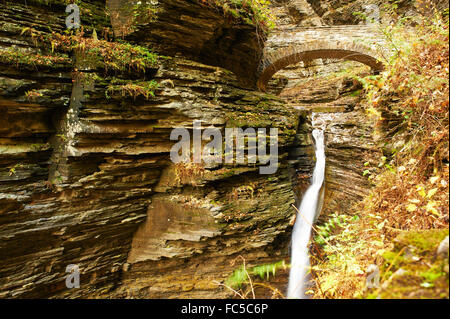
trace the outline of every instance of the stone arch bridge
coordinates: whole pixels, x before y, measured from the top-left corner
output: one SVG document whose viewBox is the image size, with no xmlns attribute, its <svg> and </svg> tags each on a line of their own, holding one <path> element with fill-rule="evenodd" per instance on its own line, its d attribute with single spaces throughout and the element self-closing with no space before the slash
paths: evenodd
<svg viewBox="0 0 450 319">
<path fill-rule="evenodd" d="M 258 70 L 257 83 L 259 89 L 265 91 L 267 83 L 275 73 L 291 64 L 295 64 L 301 61 L 305 62 L 320 58 L 350 60 L 363 63 L 371 67 L 374 72 L 380 72 L 383 68 L 383 62 L 388 54 L 387 44 L 385 38 L 375 25 L 344 25 L 342 26 L 325 26 L 310 28 L 304 28 L 294 27 L 285 29 L 281 32 L 276 32 L 270 36 L 265 45 L 263 56 Z"/>
</svg>

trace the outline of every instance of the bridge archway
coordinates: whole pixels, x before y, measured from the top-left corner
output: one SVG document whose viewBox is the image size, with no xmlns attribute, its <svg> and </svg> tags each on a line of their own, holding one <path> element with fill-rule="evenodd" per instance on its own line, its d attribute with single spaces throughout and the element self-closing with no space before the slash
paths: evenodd
<svg viewBox="0 0 450 319">
<path fill-rule="evenodd" d="M 384 66 L 380 59 L 378 54 L 371 49 L 359 43 L 349 42 L 340 42 L 334 43 L 326 41 L 312 41 L 314 42 L 304 43 L 300 45 L 283 48 L 281 48 L 265 56 L 260 64 L 257 85 L 261 91 L 265 91 L 267 84 L 274 74 L 280 70 L 290 65 L 295 64 L 301 61 L 305 62 L 320 58 L 329 59 L 338 59 L 356 61 L 362 63 L 371 67 L 374 72 L 379 72 L 383 70 Z"/>
</svg>

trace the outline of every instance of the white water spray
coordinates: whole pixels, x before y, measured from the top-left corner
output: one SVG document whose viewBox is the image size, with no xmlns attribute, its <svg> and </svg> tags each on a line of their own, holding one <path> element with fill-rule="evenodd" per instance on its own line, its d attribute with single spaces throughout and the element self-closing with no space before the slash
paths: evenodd
<svg viewBox="0 0 450 319">
<path fill-rule="evenodd" d="M 313 174 L 312 182 L 303 197 L 294 227 L 292 237 L 291 269 L 290 272 L 287 298 L 304 298 L 304 289 L 307 271 L 310 265 L 308 253 L 308 243 L 310 238 L 312 226 L 318 209 L 320 190 L 324 181 L 325 165 L 324 134 L 322 130 L 315 129 L 312 133 L 315 140 L 315 145 L 316 163 Z"/>
</svg>

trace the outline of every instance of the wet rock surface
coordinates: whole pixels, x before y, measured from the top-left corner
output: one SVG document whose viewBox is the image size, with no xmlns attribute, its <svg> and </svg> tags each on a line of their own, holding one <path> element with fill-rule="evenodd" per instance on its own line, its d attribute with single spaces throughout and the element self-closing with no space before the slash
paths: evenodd
<svg viewBox="0 0 450 319">
<path fill-rule="evenodd" d="M 193 61 L 179 55 L 165 58 L 157 69 L 146 76 L 158 82 L 154 98 L 132 97 L 116 94 L 107 98 L 106 93 L 115 77 L 96 69 L 81 68 L 75 77 L 73 64 L 48 68 L 32 67 L 30 72 L 16 64 L 0 63 L 0 106 L 2 110 L 0 136 L 0 296 L 9 298 L 24 297 L 134 297 L 137 289 L 139 297 L 222 297 L 229 293 L 212 280 L 223 281 L 237 266 L 229 261 L 241 254 L 249 265 L 277 261 L 286 257 L 294 197 L 289 173 L 288 150 L 295 139 L 301 115 L 278 98 L 243 87 L 235 76 L 227 70 Z M 212 125 L 222 129 L 226 127 L 279 127 L 280 165 L 276 176 L 260 175 L 254 165 L 225 165 L 208 168 L 199 176 L 191 176 L 187 180 L 177 177 L 177 168 L 170 162 L 169 151 L 174 142 L 169 139 L 171 129 L 178 127 L 192 128 L 192 120 L 202 120 L 204 127 Z M 58 2 L 49 6 L 30 1 L 30 7 L 16 6 L 27 17 L 15 16 L 15 5 L 1 4 L 1 46 L 8 47 L 15 45 L 30 51 L 36 50 L 32 37 L 21 33 L 33 16 L 55 23 L 54 31 L 64 28 L 64 6 Z M 70 264 L 77 264 L 82 272 L 80 289 L 66 289 L 66 266 Z M 92 12 L 102 12 L 103 1 L 90 1 Z M 214 16 L 208 10 L 203 26 Z M 186 57 L 198 52 L 186 49 Z M 29 25 L 40 27 L 39 20 Z M 83 61 L 74 57 L 77 64 Z"/>
<path fill-rule="evenodd" d="M 0 266 L 0 297 L 211 298 L 231 296 L 229 291 L 219 285 L 240 265 L 242 255 L 249 267 L 288 259 L 291 228 L 296 211 L 290 205 L 299 202 L 308 185 L 314 163 L 311 127 L 315 125 L 325 127 L 327 164 L 325 214 L 337 211 L 346 212 L 368 189 L 367 177 L 362 176 L 363 163 L 375 153 L 371 139 L 371 128 L 358 104 L 360 98 L 351 95 L 360 89 L 346 80 L 305 79 L 311 75 L 324 71 L 330 73 L 343 67 L 334 60 L 308 64 L 301 63 L 279 72 L 271 83 L 271 92 L 281 96 L 259 92 L 241 84 L 253 76 L 249 70 L 256 71 L 258 47 L 253 29 L 246 26 L 231 26 L 220 14 L 189 1 L 164 0 L 157 20 L 126 35 L 127 41 L 150 47 L 165 56 L 156 67 L 145 74 L 145 79 L 158 82 L 154 97 L 148 98 L 107 93 L 114 80 L 136 80 L 135 73 L 111 74 L 95 68 L 82 67 L 82 58 L 69 56 L 66 64 L 47 67 L 0 63 Z M 193 120 L 202 120 L 202 126 L 227 127 L 275 127 L 279 129 L 279 169 L 275 175 L 259 175 L 257 165 L 219 165 L 205 167 L 199 171 L 175 165 L 170 161 L 169 152 L 174 142 L 169 139 L 172 129 L 182 127 L 192 131 Z M 22 30 L 32 27 L 48 33 L 43 25 L 50 24 L 53 31 L 62 32 L 65 19 L 64 4 L 60 0 L 45 4 L 29 0 L 28 7 L 10 1 L 0 4 L 0 49 L 16 48 L 38 53 L 33 36 Z M 322 23 L 313 8 L 304 1 L 293 1 L 287 6 L 275 6 L 280 26 L 315 26 Z M 87 28 L 114 28 L 103 16 L 105 1 L 87 1 L 91 14 L 85 22 Z M 65 285 L 66 267 L 69 263 L 79 265 L 81 272 L 81 289 L 68 290 Z M 272 283 L 281 289 L 288 279 L 284 273 Z"/>
<path fill-rule="evenodd" d="M 265 35 L 257 32 L 256 26 L 235 23 L 225 16 L 223 12 L 206 4 L 202 5 L 200 1 L 192 0 L 159 0 L 154 13 L 150 19 L 144 23 L 136 24 L 133 29 L 127 28 L 125 32 L 125 38 L 145 45 L 162 54 L 171 55 L 181 54 L 185 57 L 205 64 L 217 66 L 233 71 L 241 82 L 248 86 L 255 83 L 256 70 L 261 56 Z M 123 21 L 123 8 L 129 0 L 109 0 L 108 5 L 116 14 L 112 14 L 114 24 L 117 14 Z"/>
<path fill-rule="evenodd" d="M 394 240 L 394 244 L 392 248 L 382 253 L 382 263 L 381 270 L 387 273 L 384 277 L 384 281 L 379 289 L 369 289 L 365 294 L 371 298 L 394 299 L 399 299 L 408 298 L 412 299 L 427 298 L 448 298 L 448 243 L 447 246 L 447 254 L 436 254 L 436 250 L 440 248 L 441 243 L 448 241 L 448 229 L 429 229 L 431 230 L 409 231 L 400 232 Z"/>
<path fill-rule="evenodd" d="M 361 87 L 358 83 L 344 76 L 328 75 L 330 76 L 311 78 L 304 81 L 301 85 L 287 86 L 279 95 L 288 102 L 293 108 L 312 112 L 312 127 L 323 129 L 325 134 L 326 154 L 325 199 L 322 213 L 326 216 L 334 212 L 351 214 L 351 207 L 370 191 L 371 184 L 367 177 L 363 175 L 365 168 L 364 163 L 377 161 L 382 154 L 381 153 L 374 138 L 374 123 L 367 114 L 362 104 L 360 95 Z"/>
</svg>

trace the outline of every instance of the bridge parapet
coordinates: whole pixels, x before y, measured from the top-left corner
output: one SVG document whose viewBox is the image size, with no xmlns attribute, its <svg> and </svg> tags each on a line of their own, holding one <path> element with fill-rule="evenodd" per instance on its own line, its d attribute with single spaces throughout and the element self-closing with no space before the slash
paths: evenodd
<svg viewBox="0 0 450 319">
<path fill-rule="evenodd" d="M 257 84 L 260 89 L 264 91 L 268 81 L 275 73 L 289 65 L 297 63 L 301 61 L 308 61 L 320 58 L 351 60 L 363 63 L 371 67 L 376 73 L 383 69 L 383 61 L 389 54 L 387 47 L 385 38 L 375 25 L 349 25 L 347 26 L 323 26 L 311 28 L 293 27 L 280 30 L 271 35 L 266 43 L 263 56 L 258 71 L 258 80 Z"/>
</svg>

